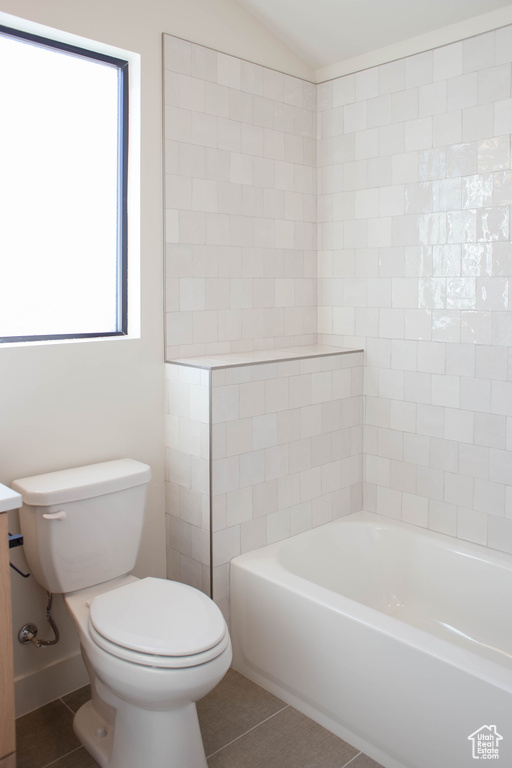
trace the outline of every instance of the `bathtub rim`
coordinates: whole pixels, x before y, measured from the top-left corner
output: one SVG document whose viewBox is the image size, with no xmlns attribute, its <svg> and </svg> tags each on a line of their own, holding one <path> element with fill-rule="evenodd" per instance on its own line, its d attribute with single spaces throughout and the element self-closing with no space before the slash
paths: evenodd
<svg viewBox="0 0 512 768">
<path fill-rule="evenodd" d="M 327 526 L 337 526 L 355 523 L 361 523 L 368 525 L 378 524 L 379 527 L 398 529 L 419 537 L 428 536 L 445 548 L 454 552 L 472 556 L 481 560 L 491 560 L 512 570 L 512 553 L 507 553 L 487 546 L 462 539 L 421 526 L 368 511 L 361 511 L 353 512 L 294 535 L 235 556 L 231 561 L 237 563 L 242 562 L 246 559 L 257 559 L 272 556 L 280 551 L 292 541 L 301 540 L 323 530 Z"/>
<path fill-rule="evenodd" d="M 353 513 L 297 535 L 235 557 L 230 563 L 230 579 L 235 578 L 236 569 L 245 570 L 269 584 L 276 584 L 283 589 L 307 599 L 312 600 L 365 626 L 376 628 L 384 634 L 466 672 L 470 672 L 503 690 L 512 693 L 512 653 L 509 665 L 500 663 L 477 652 L 421 629 L 314 582 L 286 569 L 279 559 L 279 553 L 293 540 L 303 539 L 326 527 L 353 523 L 397 528 L 418 536 L 428 535 L 452 551 L 472 555 L 480 560 L 491 561 L 512 570 L 512 556 L 471 542 L 466 542 L 453 537 L 369 512 L 364 511 Z"/>
</svg>

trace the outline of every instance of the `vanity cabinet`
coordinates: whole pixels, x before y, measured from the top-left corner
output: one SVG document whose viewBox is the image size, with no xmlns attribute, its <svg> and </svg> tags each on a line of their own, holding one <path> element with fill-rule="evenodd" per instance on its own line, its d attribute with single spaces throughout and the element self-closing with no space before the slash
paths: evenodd
<svg viewBox="0 0 512 768">
<path fill-rule="evenodd" d="M 0 513 L 0 666 L 0 768 L 15 768 L 15 734 L 12 636 L 11 603 L 8 540 L 8 526 L 7 513 Z"/>
</svg>

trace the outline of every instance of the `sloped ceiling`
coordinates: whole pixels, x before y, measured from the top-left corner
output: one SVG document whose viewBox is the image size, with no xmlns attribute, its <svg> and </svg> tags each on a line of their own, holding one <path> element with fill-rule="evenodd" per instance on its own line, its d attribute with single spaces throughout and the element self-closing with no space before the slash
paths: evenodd
<svg viewBox="0 0 512 768">
<path fill-rule="evenodd" d="M 472 18 L 510 5 L 510 0 L 237 0 L 249 12 L 271 30 L 309 65 L 315 69 L 333 64 Z"/>
</svg>

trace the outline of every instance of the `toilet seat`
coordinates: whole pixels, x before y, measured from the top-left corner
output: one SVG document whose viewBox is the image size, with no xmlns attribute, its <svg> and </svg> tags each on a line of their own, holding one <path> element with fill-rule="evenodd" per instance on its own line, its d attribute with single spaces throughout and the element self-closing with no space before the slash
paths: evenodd
<svg viewBox="0 0 512 768">
<path fill-rule="evenodd" d="M 111 655 L 123 660 L 142 666 L 166 669 L 176 669 L 192 667 L 201 665 L 213 660 L 222 654 L 228 647 L 230 643 L 229 636 L 227 632 L 223 639 L 220 643 L 204 653 L 186 656 L 167 656 L 137 653 L 109 641 L 104 638 L 89 624 L 89 634 L 94 643 Z"/>
<path fill-rule="evenodd" d="M 229 644 L 229 636 L 224 618 L 218 607 L 203 593 L 179 582 L 150 578 L 138 580 L 95 596 L 90 603 L 88 626 L 91 637 L 97 645 L 116 657 L 147 666 L 166 668 L 190 667 L 205 663 L 221 654 Z"/>
</svg>

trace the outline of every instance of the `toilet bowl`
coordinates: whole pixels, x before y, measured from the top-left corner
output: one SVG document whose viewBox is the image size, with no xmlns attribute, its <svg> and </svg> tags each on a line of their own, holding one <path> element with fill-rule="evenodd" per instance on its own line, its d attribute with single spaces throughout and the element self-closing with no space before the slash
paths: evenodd
<svg viewBox="0 0 512 768">
<path fill-rule="evenodd" d="M 80 709 L 75 717 L 74 728 L 78 737 L 99 764 L 111 768 L 140 768 L 147 765 L 156 768 L 207 768 L 198 722 L 195 702 L 209 692 L 223 677 L 230 665 L 232 656 L 230 638 L 221 613 L 212 601 L 197 590 L 175 582 L 150 578 L 139 580 L 129 576 L 108 584 L 64 596 L 64 601 L 76 627 L 91 679 L 93 698 Z M 172 615 L 176 622 L 173 633 Z"/>
<path fill-rule="evenodd" d="M 144 497 L 141 488 L 149 479 L 149 467 L 128 459 L 18 480 L 12 486 L 22 494 L 24 502 L 20 517 L 27 558 L 37 580 L 50 592 L 61 592 L 80 640 L 82 655 L 90 678 L 92 698 L 75 714 L 74 729 L 79 739 L 102 768 L 207 768 L 195 703 L 221 681 L 231 662 L 232 654 L 228 629 L 220 610 L 208 596 L 190 586 L 159 578 L 138 579 L 128 572 L 133 567 L 140 537 Z M 115 537 L 116 545 L 109 545 L 109 536 Z"/>
</svg>

